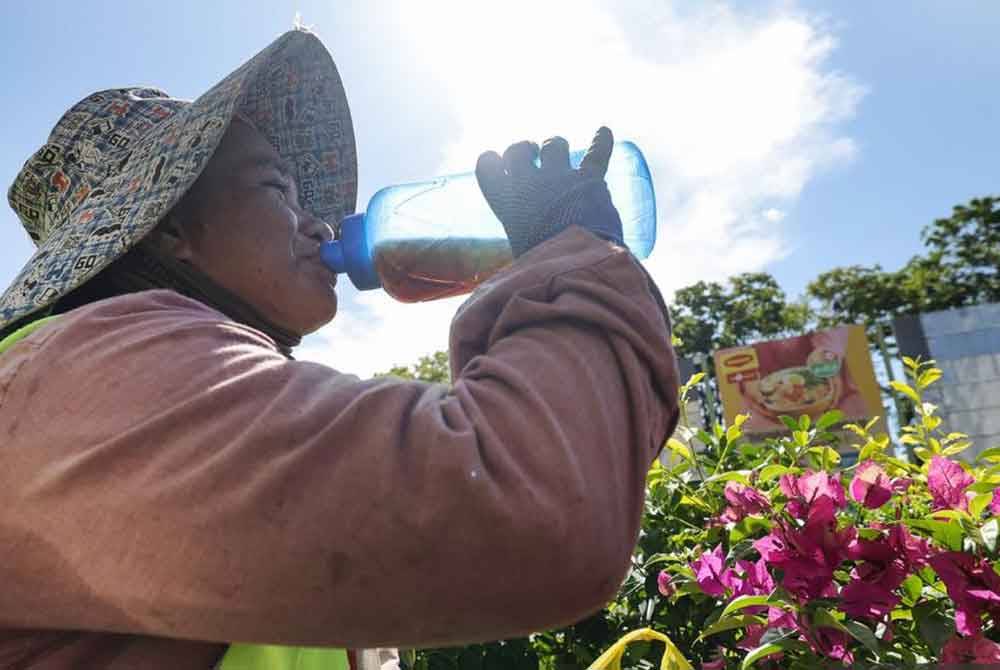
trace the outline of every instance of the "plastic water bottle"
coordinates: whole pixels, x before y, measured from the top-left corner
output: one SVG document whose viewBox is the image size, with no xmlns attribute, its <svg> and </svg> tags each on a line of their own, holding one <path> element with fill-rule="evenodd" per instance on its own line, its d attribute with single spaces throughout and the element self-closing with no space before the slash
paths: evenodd
<svg viewBox="0 0 1000 670">
<path fill-rule="evenodd" d="M 382 289 L 401 302 L 427 301 L 467 293 L 512 262 L 511 250 L 502 225 L 490 208 L 480 190 L 474 172 L 383 188 L 372 197 L 365 213 L 348 216 L 342 222 L 340 239 L 322 245 L 321 256 L 325 264 L 337 273 L 346 273 L 359 290 Z M 652 182 L 645 159 L 634 143 L 623 141 L 614 143 L 606 179 L 612 199 L 622 219 L 625 244 L 637 258 L 647 258 L 656 242 L 656 209 Z M 570 153 L 571 165 L 578 167 L 585 151 Z"/>
</svg>

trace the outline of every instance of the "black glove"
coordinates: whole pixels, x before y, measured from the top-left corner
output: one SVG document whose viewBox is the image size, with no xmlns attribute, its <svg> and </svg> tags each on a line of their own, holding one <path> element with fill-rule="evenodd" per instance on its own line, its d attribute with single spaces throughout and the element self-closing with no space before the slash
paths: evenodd
<svg viewBox="0 0 1000 670">
<path fill-rule="evenodd" d="M 534 142 L 521 142 L 508 147 L 502 158 L 494 152 L 483 153 L 477 162 L 476 175 L 480 188 L 491 208 L 503 225 L 515 258 L 541 242 L 554 236 L 571 225 L 579 225 L 608 240 L 623 246 L 622 223 L 604 180 L 613 146 L 613 135 L 607 127 L 601 127 L 577 170 L 570 165 L 568 142 L 559 136 L 546 140 L 541 149 Z M 540 167 L 535 165 L 535 159 L 540 157 Z"/>
</svg>

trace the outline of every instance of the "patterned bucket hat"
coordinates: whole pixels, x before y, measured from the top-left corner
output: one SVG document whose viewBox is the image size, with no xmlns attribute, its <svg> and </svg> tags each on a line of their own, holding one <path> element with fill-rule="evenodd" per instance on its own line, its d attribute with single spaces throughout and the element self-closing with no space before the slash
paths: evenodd
<svg viewBox="0 0 1000 670">
<path fill-rule="evenodd" d="M 269 140 L 280 156 L 292 165 L 303 207 L 335 226 L 355 209 L 357 189 L 356 150 L 352 123 L 342 83 L 329 52 L 315 35 L 301 29 L 286 33 L 199 98 L 192 102 L 169 97 L 165 92 L 150 88 L 113 89 L 94 93 L 72 107 L 57 123 L 46 144 L 28 160 L 9 190 L 8 199 L 38 249 L 0 298 L 0 329 L 49 306 L 97 274 L 149 233 L 193 184 L 220 143 L 234 115 L 246 116 Z"/>
</svg>

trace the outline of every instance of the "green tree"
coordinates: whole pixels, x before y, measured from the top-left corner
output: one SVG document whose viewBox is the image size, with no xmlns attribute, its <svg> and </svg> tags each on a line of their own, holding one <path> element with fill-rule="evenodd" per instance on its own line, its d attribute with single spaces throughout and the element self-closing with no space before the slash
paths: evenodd
<svg viewBox="0 0 1000 670">
<path fill-rule="evenodd" d="M 927 252 L 914 257 L 897 272 L 884 271 L 880 265 L 837 268 L 820 274 L 807 288 L 807 296 L 821 304 L 817 312 L 819 326 L 861 322 L 871 327 L 878 323 L 886 327 L 894 315 L 947 309 L 1000 300 L 1000 197 L 985 197 L 971 200 L 967 205 L 954 206 L 952 217 L 938 219 L 924 229 L 921 235 Z"/>
<path fill-rule="evenodd" d="M 451 377 L 448 352 L 444 351 L 439 351 L 433 354 L 421 357 L 417 363 L 411 366 L 397 366 L 384 373 L 377 374 L 376 376 L 392 376 L 429 382 L 450 383 Z"/>
<path fill-rule="evenodd" d="M 712 352 L 717 349 L 745 344 L 757 340 L 802 332 L 810 320 L 810 311 L 804 303 L 790 302 L 776 281 L 769 273 L 739 273 L 723 283 L 702 281 L 678 290 L 671 305 L 671 311 L 675 334 L 683 341 L 677 351 L 683 355 Z"/>
<path fill-rule="evenodd" d="M 1000 197 L 984 197 L 971 200 L 968 204 L 955 206 L 951 217 L 939 219 L 923 230 L 922 239 L 928 250 L 926 257 L 909 270 L 920 282 L 925 303 L 921 307 L 940 309 L 990 302 L 1000 302 L 1000 209 Z"/>
</svg>

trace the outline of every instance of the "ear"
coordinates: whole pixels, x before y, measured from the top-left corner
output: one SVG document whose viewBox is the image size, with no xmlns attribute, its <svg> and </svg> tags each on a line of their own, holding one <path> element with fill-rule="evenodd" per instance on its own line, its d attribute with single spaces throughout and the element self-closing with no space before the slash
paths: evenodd
<svg viewBox="0 0 1000 670">
<path fill-rule="evenodd" d="M 149 241 L 161 252 L 183 262 L 191 262 L 195 255 L 193 242 L 189 226 L 185 225 L 176 212 L 172 211 L 167 215 L 149 236 Z"/>
</svg>

